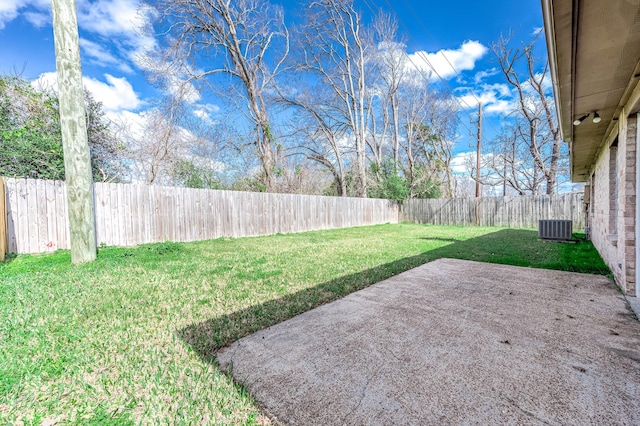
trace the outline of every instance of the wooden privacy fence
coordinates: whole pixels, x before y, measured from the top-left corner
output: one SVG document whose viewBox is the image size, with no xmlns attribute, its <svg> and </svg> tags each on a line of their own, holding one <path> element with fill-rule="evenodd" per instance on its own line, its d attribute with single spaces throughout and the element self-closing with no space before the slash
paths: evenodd
<svg viewBox="0 0 640 426">
<path fill-rule="evenodd" d="M 522 228 L 537 228 L 539 219 L 572 219 L 574 229 L 584 229 L 582 193 L 575 193 L 547 196 L 443 199 L 407 200 L 400 205 L 386 200 L 374 199 L 238 192 L 129 184 L 95 183 L 94 191 L 97 242 L 112 246 L 131 246 L 144 243 L 168 241 L 192 241 L 226 237 L 243 237 L 398 222 L 402 221 L 440 225 L 474 225 Z M 0 177 L 0 194 L 5 193 L 7 197 L 0 197 L 0 253 L 35 253 L 69 248 L 68 221 L 66 206 L 66 187 L 63 181 L 53 181 L 9 178 L 4 180 L 4 191 Z M 5 210 L 2 204 L 6 200 Z"/>
<path fill-rule="evenodd" d="M 0 176 L 0 261 L 4 261 L 8 249 L 7 244 L 8 241 L 7 228 L 8 230 L 6 221 L 8 216 L 6 213 L 6 197 L 1 196 L 6 193 L 5 186 L 4 178 Z"/>
<path fill-rule="evenodd" d="M 568 193 L 552 195 L 500 197 L 445 199 L 416 199 L 404 201 L 401 208 L 400 220 L 409 222 L 439 225 L 475 225 L 479 222 L 479 226 L 493 226 L 519 228 L 537 228 L 539 219 L 565 219 L 573 221 L 573 229 L 583 229 L 585 224 L 583 193 Z"/>
<path fill-rule="evenodd" d="M 240 192 L 154 186 L 131 184 L 95 183 L 94 191 L 97 243 L 116 246 L 131 246 L 136 244 L 167 241 L 192 241 L 226 237 L 253 236 L 398 222 L 398 206 L 388 200 Z M 66 206 L 66 187 L 63 181 L 54 181 L 8 178 L 6 182 L 8 253 L 34 253 L 69 248 L 68 221 Z"/>
</svg>

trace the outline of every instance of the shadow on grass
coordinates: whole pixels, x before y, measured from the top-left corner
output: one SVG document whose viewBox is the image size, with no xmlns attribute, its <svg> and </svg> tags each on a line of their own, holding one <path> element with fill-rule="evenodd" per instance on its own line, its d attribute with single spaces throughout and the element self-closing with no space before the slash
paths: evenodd
<svg viewBox="0 0 640 426">
<path fill-rule="evenodd" d="M 454 243 L 460 241 L 455 239 L 450 238 L 432 237 L 420 237 L 421 240 L 430 241 L 435 241 L 450 242 Z"/>
<path fill-rule="evenodd" d="M 214 362 L 216 351 L 240 338 L 288 319 L 326 303 L 333 301 L 385 279 L 439 258 L 452 258 L 502 264 L 571 271 L 607 275 L 609 271 L 602 261 L 590 242 L 579 242 L 575 244 L 561 244 L 537 240 L 537 231 L 523 230 L 502 230 L 467 240 L 443 239 L 452 243 L 442 247 L 426 251 L 420 254 L 384 264 L 349 275 L 339 277 L 300 291 L 199 323 L 193 324 L 177 332 L 179 337 L 187 343 L 204 359 L 209 362 Z"/>
<path fill-rule="evenodd" d="M 18 256 L 16 253 L 5 253 L 5 259 L 0 261 L 0 265 L 4 264 L 8 264 L 14 261 Z"/>
</svg>

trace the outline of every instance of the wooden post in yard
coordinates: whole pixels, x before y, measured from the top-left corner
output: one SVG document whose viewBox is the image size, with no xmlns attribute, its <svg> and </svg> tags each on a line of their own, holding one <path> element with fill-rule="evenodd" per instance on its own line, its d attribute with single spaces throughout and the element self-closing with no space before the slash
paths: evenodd
<svg viewBox="0 0 640 426">
<path fill-rule="evenodd" d="M 96 243 L 93 192 L 93 184 L 88 143 L 78 32 L 76 0 L 52 0 L 52 8 L 59 100 L 60 119 L 64 156 L 65 175 L 70 232 L 71 257 L 72 263 L 81 263 L 96 260 Z"/>
<path fill-rule="evenodd" d="M 8 238 L 7 217 L 6 194 L 6 188 L 4 178 L 0 176 L 0 261 L 4 261 L 8 248 Z"/>
<path fill-rule="evenodd" d="M 478 103 L 478 123 L 477 146 L 476 164 L 477 169 L 476 174 L 476 189 L 475 193 L 476 201 L 476 226 L 480 226 L 480 199 L 482 196 L 482 190 L 480 181 L 481 175 L 481 151 L 482 129 L 482 103 Z"/>
</svg>

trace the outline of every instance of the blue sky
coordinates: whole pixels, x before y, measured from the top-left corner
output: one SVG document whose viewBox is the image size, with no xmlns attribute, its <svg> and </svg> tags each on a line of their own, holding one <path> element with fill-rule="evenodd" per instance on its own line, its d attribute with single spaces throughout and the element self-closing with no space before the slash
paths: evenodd
<svg viewBox="0 0 640 426">
<path fill-rule="evenodd" d="M 485 139 L 489 141 L 500 127 L 501 119 L 513 97 L 496 69 L 497 64 L 490 50 L 491 43 L 497 40 L 500 35 L 512 32 L 512 40 L 528 42 L 536 30 L 543 26 L 540 0 L 460 0 L 455 2 L 402 0 L 356 0 L 356 6 L 368 17 L 376 9 L 392 10 L 397 14 L 401 31 L 405 33 L 408 53 L 420 62 L 417 50 L 427 55 L 454 94 L 458 96 L 463 107 L 456 152 L 462 156 L 474 142 L 468 131 L 476 128 L 468 122 L 474 117 L 477 98 L 485 105 Z M 158 91 L 147 83 L 144 76 L 145 65 L 140 59 L 140 54 L 153 49 L 156 42 L 152 37 L 143 35 L 137 30 L 151 12 L 142 0 L 77 0 L 85 85 L 103 105 L 110 116 L 134 120 L 142 112 L 153 105 L 153 98 L 158 96 Z M 50 10 L 50 0 L 0 0 L 0 74 L 18 74 L 29 79 L 41 78 L 50 85 L 54 80 L 55 62 Z M 286 15 L 293 16 L 301 8 L 298 0 L 274 0 L 284 7 Z M 215 111 L 219 102 L 215 99 L 200 99 L 204 111 Z M 538 44 L 541 58 L 545 56 L 543 39 Z M 447 56 L 448 62 L 443 59 L 442 52 Z"/>
</svg>

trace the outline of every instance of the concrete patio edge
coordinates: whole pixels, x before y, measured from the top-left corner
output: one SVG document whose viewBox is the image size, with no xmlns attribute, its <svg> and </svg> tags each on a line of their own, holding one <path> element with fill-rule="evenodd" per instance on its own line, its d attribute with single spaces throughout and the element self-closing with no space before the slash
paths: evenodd
<svg viewBox="0 0 640 426">
<path fill-rule="evenodd" d="M 640 424 L 640 325 L 611 280 L 601 276 L 445 259 L 441 259 L 416 268 L 244 338 L 217 352 L 217 362 L 253 395 L 276 424 L 336 424 Z"/>
</svg>

